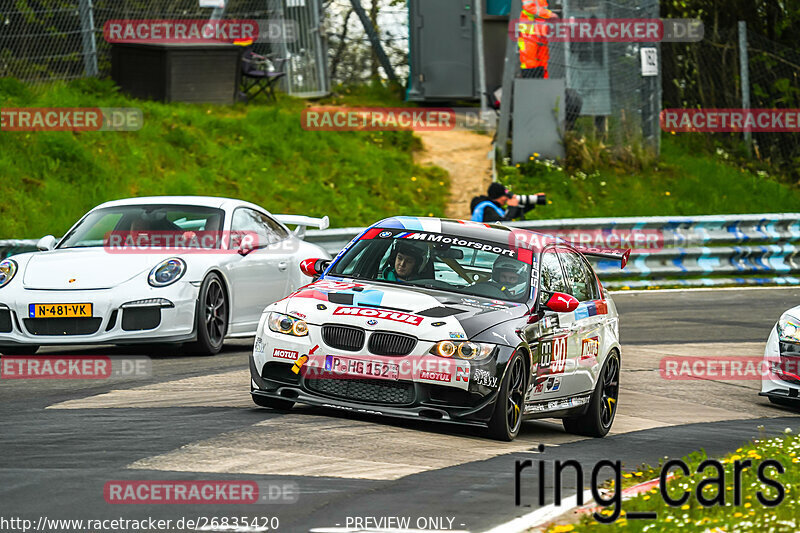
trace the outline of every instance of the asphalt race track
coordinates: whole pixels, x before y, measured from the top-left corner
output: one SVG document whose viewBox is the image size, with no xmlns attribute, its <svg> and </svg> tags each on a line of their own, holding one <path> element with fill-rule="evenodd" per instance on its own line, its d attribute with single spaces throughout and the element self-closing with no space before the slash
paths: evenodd
<svg viewBox="0 0 800 533">
<path fill-rule="evenodd" d="M 247 362 L 250 341 L 235 341 L 215 358 L 183 357 L 168 349 L 153 358 L 153 378 L 97 380 L 0 380 L 0 518 L 63 519 L 161 518 L 172 519 L 206 517 L 278 517 L 281 532 L 344 531 L 360 518 L 410 517 L 411 528 L 436 526 L 435 530 L 485 531 L 534 510 L 537 485 L 532 475 L 523 477 L 522 506 L 514 506 L 515 460 L 577 459 L 588 473 L 600 459 L 621 460 L 626 469 L 704 448 L 712 455 L 721 455 L 762 434 L 776 434 L 788 427 L 800 431 L 800 412 L 778 407 L 757 396 L 760 381 L 668 381 L 659 376 L 659 361 L 666 355 L 761 356 L 766 338 L 782 311 L 800 302 L 800 289 L 739 289 L 621 293 L 613 295 L 621 314 L 623 355 L 619 412 L 611 435 L 602 440 L 586 439 L 565 434 L 558 420 L 526 422 L 516 442 L 500 443 L 482 438 L 475 430 L 426 422 L 395 421 L 301 406 L 288 413 L 256 408 L 249 398 Z M 297 502 L 242 505 L 112 505 L 105 502 L 103 488 L 109 480 L 251 480 L 299 490 Z M 42 354 L 82 354 L 122 356 L 143 353 L 134 349 L 94 347 L 83 349 L 44 348 Z M 207 528 L 203 531 L 234 531 L 222 528 Z M 539 443 L 547 445 L 543 454 L 537 451 Z"/>
</svg>

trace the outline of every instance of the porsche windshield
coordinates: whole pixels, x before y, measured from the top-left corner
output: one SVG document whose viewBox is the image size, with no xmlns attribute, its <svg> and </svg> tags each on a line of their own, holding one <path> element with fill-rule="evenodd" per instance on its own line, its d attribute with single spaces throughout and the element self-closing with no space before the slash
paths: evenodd
<svg viewBox="0 0 800 533">
<path fill-rule="evenodd" d="M 408 232 L 386 230 L 379 233 L 375 238 L 359 240 L 336 262 L 330 274 L 359 279 L 417 286 L 455 292 L 462 294 L 521 302 L 528 299 L 531 273 L 531 265 L 519 259 L 516 251 L 503 244 L 449 235 L 416 233 L 401 239 Z"/>
<path fill-rule="evenodd" d="M 221 209 L 199 206 L 169 205 L 126 205 L 99 209 L 91 212 L 65 236 L 58 248 L 96 247 L 103 246 L 110 232 L 133 233 L 137 235 L 176 234 L 186 232 L 221 232 L 224 214 Z M 215 239 L 213 245 L 219 246 Z"/>
</svg>

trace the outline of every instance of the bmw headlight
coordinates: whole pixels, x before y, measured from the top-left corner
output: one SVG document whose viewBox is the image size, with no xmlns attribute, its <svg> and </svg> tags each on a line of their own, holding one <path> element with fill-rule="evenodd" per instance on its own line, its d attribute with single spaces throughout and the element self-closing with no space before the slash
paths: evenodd
<svg viewBox="0 0 800 533">
<path fill-rule="evenodd" d="M 303 320 L 279 313 L 275 312 L 271 312 L 267 320 L 268 326 L 271 331 L 298 337 L 308 336 L 308 328 L 307 323 Z"/>
<path fill-rule="evenodd" d="M 787 313 L 788 314 L 783 314 L 778 322 L 777 329 L 780 340 L 787 342 L 800 343 L 800 319 L 797 318 Z"/>
<path fill-rule="evenodd" d="M 490 356 L 494 349 L 495 345 L 486 343 L 479 343 L 467 341 L 455 342 L 451 340 L 445 340 L 439 342 L 434 345 L 430 352 L 432 354 L 441 357 L 450 358 L 455 357 L 467 360 L 483 360 Z"/>
<path fill-rule="evenodd" d="M 154 287 L 165 287 L 175 282 L 182 277 L 186 270 L 186 264 L 181 258 L 171 258 L 163 261 L 153 268 L 149 274 L 148 279 L 149 284 Z"/>
<path fill-rule="evenodd" d="M 17 269 L 17 266 L 16 262 L 10 259 L 5 259 L 0 262 L 0 288 L 8 284 L 12 279 L 16 273 Z"/>
</svg>

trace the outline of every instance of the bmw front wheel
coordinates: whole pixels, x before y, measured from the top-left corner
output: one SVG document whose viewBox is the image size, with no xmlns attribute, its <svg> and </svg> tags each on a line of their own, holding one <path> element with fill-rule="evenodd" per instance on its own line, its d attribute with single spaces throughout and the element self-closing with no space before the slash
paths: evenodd
<svg viewBox="0 0 800 533">
<path fill-rule="evenodd" d="M 519 352 L 515 352 L 508 363 L 504 379 L 499 389 L 493 415 L 489 423 L 488 433 L 490 437 L 498 440 L 511 441 L 517 436 L 521 428 L 526 384 L 525 366 L 522 356 Z"/>
</svg>

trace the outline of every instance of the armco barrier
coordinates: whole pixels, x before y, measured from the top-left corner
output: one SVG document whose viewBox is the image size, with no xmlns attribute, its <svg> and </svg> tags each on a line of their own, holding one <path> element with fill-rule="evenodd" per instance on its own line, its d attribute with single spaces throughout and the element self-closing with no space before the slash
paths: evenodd
<svg viewBox="0 0 800 533">
<path fill-rule="evenodd" d="M 590 240 L 604 233 L 658 232 L 661 237 L 656 248 L 635 249 L 626 268 L 621 271 L 617 262 L 602 260 L 592 260 L 597 271 L 605 286 L 612 288 L 644 288 L 662 285 L 680 286 L 757 285 L 769 284 L 800 285 L 800 213 L 782 214 L 721 215 L 685 217 L 598 218 L 545 220 L 507 223 L 511 226 L 552 234 L 569 234 L 578 239 L 588 235 Z M 321 246 L 333 255 L 365 228 L 341 228 L 325 231 L 308 231 L 305 239 Z"/>
<path fill-rule="evenodd" d="M 654 217 L 603 219 L 598 218 L 531 221 L 507 223 L 511 226 L 552 234 L 568 234 L 577 239 L 585 238 L 584 244 L 595 244 L 591 240 L 614 232 L 628 234 L 637 232 L 658 233 L 660 238 L 655 248 L 634 249 L 627 267 L 622 271 L 614 261 L 593 260 L 596 269 L 605 286 L 612 288 L 644 288 L 664 285 L 691 286 L 744 285 L 779 284 L 784 285 L 800 285 L 800 213 L 680 217 Z M 308 230 L 306 240 L 320 245 L 333 256 L 364 228 L 351 227 L 323 230 Z M 0 241 L 0 258 L 17 253 L 35 250 L 36 240 Z"/>
<path fill-rule="evenodd" d="M 35 251 L 36 249 L 37 240 L 18 239 L 13 239 L 9 240 L 0 240 L 0 260 L 16 254 Z"/>
</svg>

